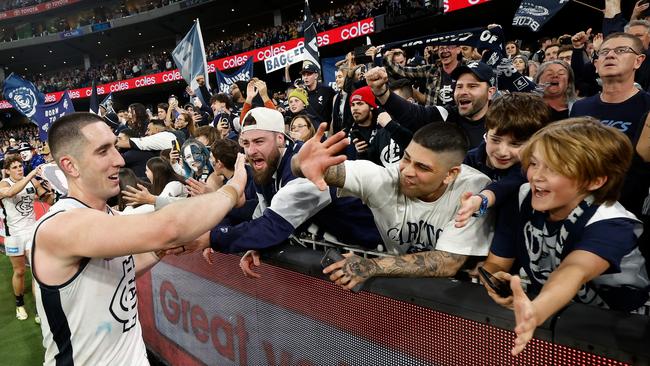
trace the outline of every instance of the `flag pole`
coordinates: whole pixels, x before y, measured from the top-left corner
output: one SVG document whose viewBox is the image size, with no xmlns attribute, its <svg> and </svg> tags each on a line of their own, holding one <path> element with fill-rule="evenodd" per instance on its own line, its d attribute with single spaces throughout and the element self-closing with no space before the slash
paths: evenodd
<svg viewBox="0 0 650 366">
<path fill-rule="evenodd" d="M 598 11 L 599 12 L 603 12 L 605 11 L 589 4 L 585 3 L 581 1 L 575 0 L 571 0 L 576 3 L 584 6 Z"/>
</svg>

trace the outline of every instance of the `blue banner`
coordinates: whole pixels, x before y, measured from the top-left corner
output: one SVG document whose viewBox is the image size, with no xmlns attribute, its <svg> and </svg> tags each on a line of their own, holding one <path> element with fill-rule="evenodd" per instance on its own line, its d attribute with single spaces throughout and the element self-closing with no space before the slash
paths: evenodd
<svg viewBox="0 0 650 366">
<path fill-rule="evenodd" d="M 26 117 L 31 119 L 36 112 L 36 106 L 45 102 L 45 97 L 32 83 L 13 73 L 4 80 L 3 93 L 8 102 L 18 111 Z"/>
<path fill-rule="evenodd" d="M 324 84 L 325 84 L 337 90 L 335 80 L 335 76 L 337 68 L 335 64 L 341 60 L 345 59 L 345 56 L 337 56 L 339 57 L 325 58 L 321 59 L 322 69 L 323 73 L 322 75 Z"/>
<path fill-rule="evenodd" d="M 66 31 L 59 33 L 59 37 L 62 39 L 64 39 L 81 36 L 84 34 L 83 30 L 79 28 L 68 31 Z"/>
<path fill-rule="evenodd" d="M 523 0 L 520 5 L 514 16 L 512 25 L 530 28 L 535 33 L 565 5 L 570 1 L 568 0 Z"/>
<path fill-rule="evenodd" d="M 33 120 L 37 124 L 39 131 L 39 139 L 42 141 L 47 141 L 48 133 L 51 124 L 64 115 L 75 112 L 73 104 L 67 91 L 66 91 L 58 102 L 51 103 L 46 105 L 41 104 L 37 105 Z"/>
<path fill-rule="evenodd" d="M 235 72 L 230 74 L 226 74 L 217 69 L 216 70 L 217 88 L 220 93 L 224 93 L 229 94 L 229 88 L 237 81 L 249 81 L 253 76 L 253 58 L 249 57 L 244 64 Z"/>
<path fill-rule="evenodd" d="M 199 20 L 197 19 L 193 26 L 183 39 L 178 44 L 172 52 L 172 57 L 182 76 L 196 96 L 198 96 L 204 106 L 209 106 L 209 101 L 203 100 L 203 96 L 199 89 L 199 84 L 197 80 L 197 76 L 203 76 L 207 89 L 210 90 L 208 79 L 208 70 L 204 45 Z"/>
</svg>

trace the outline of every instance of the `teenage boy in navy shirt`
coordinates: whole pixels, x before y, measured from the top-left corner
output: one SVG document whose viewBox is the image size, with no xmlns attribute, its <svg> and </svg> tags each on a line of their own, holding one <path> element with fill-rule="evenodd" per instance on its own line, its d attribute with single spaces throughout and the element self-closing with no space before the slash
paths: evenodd
<svg viewBox="0 0 650 366">
<path fill-rule="evenodd" d="M 512 351 L 513 355 L 520 353 L 532 337 L 535 329 L 572 300 L 591 305 L 625 311 L 635 310 L 646 302 L 650 285 L 645 268 L 645 261 L 637 246 L 637 239 L 642 231 L 642 223 L 617 202 L 626 173 L 632 158 L 632 145 L 624 134 L 591 118 L 575 118 L 553 123 L 535 134 L 521 152 L 521 161 L 529 182 L 521 186 L 518 197 L 501 209 L 511 208 L 511 224 L 497 226 L 493 243 L 484 267 L 498 279 L 509 283 L 513 295 L 503 298 L 486 285 L 487 292 L 496 302 L 515 311 L 517 337 Z M 509 274 L 515 261 L 522 266 L 520 273 L 527 275 L 530 281 L 527 291 L 540 293 L 531 301 L 522 289 L 519 276 Z"/>
<path fill-rule="evenodd" d="M 526 180 L 522 172 L 519 156 L 519 152 L 527 140 L 537 131 L 549 123 L 551 118 L 550 112 L 544 100 L 539 96 L 528 93 L 514 93 L 503 95 L 493 101 L 486 116 L 486 133 L 484 141 L 476 148 L 469 151 L 463 163 L 469 165 L 487 175 L 493 181 L 478 194 L 467 193 L 463 194 L 463 205 L 457 214 L 457 227 L 462 227 L 476 211 L 485 213 L 487 208 L 504 201 L 508 197 L 515 194 Z"/>
</svg>

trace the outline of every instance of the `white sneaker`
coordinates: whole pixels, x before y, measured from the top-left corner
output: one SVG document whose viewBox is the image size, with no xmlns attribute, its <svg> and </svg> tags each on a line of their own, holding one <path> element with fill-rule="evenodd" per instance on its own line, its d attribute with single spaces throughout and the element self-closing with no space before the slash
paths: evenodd
<svg viewBox="0 0 650 366">
<path fill-rule="evenodd" d="M 39 325 L 41 324 L 41 320 L 39 315 L 37 314 L 39 313 L 36 313 L 34 319 L 35 323 Z"/>
<path fill-rule="evenodd" d="M 18 307 L 16 307 L 16 318 L 19 320 L 26 320 L 28 317 L 28 315 L 23 305 Z"/>
</svg>

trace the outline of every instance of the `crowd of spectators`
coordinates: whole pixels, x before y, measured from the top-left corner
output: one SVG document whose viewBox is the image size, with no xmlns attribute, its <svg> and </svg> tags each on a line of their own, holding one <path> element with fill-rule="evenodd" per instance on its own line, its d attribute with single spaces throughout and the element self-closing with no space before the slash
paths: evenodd
<svg viewBox="0 0 650 366">
<path fill-rule="evenodd" d="M 145 0 L 128 1 L 122 0 L 106 4 L 103 4 L 99 7 L 77 11 L 75 13 L 63 16 L 54 16 L 39 20 L 35 20 L 28 23 L 21 23 L 13 26 L 9 25 L 3 27 L 0 31 L 0 39 L 4 42 L 10 42 L 21 39 L 44 36 L 51 34 L 55 34 L 66 31 L 70 31 L 84 26 L 107 22 L 114 19 L 130 16 L 165 6 L 181 0 L 159 0 L 155 1 Z"/>
<path fill-rule="evenodd" d="M 52 72 L 34 74 L 26 78 L 33 81 L 39 90 L 46 93 L 63 90 L 91 86 L 93 81 L 104 83 L 112 82 L 177 68 L 170 56 L 171 49 L 139 54 L 130 54 L 120 59 L 106 60 L 91 66 L 88 70 L 78 67 Z M 302 30 L 302 20 L 295 19 L 278 27 L 270 27 L 220 39 L 212 41 L 206 45 L 206 57 L 211 60 L 286 41 L 300 37 Z M 315 14 L 314 18 L 319 31 L 333 28 L 375 15 L 385 8 L 385 0 L 375 0 L 371 1 L 356 1 L 339 8 Z M 204 33 L 205 38 L 210 39 L 212 35 Z"/>
<path fill-rule="evenodd" d="M 650 258 L 650 235 L 640 229 L 650 221 L 646 200 L 650 187 L 650 98 L 647 67 L 650 42 L 650 24 L 647 19 L 627 20 L 621 12 L 619 0 L 609 0 L 603 16 L 602 33 L 585 31 L 550 39 L 542 39 L 534 49 L 523 50 L 517 40 L 500 50 L 478 50 L 469 45 L 440 44 L 408 49 L 368 48 L 362 62 L 351 52 L 337 65 L 335 89 L 321 83 L 318 66 L 304 61 L 297 84 L 287 67 L 284 90 L 270 91 L 262 78 L 233 83 L 228 94 L 207 90 L 204 77 L 197 78 L 198 91 L 188 90 L 188 101 L 172 96 L 148 107 L 135 101 L 124 110 L 103 110 L 101 114 L 117 135 L 116 145 L 125 160 L 124 173 L 136 177 L 130 187 L 125 186 L 116 201 L 155 210 L 174 201 L 217 190 L 233 177 L 237 153 L 244 152 L 248 163 L 248 183 L 237 208 L 209 233 L 210 249 L 230 253 L 247 252 L 239 263 L 246 276 L 258 277 L 259 252 L 287 241 L 292 235 L 351 245 L 386 255 L 371 259 L 350 255 L 323 270 L 340 287 L 353 290 L 373 276 L 477 278 L 480 268 L 490 273 L 481 279 L 493 301 L 515 311 L 517 326 L 513 354 L 519 354 L 533 336 L 535 328 L 572 301 L 623 312 L 643 312 L 650 290 L 645 258 Z M 538 85 L 529 92 L 519 92 L 514 83 L 505 82 L 503 69 L 516 80 L 527 78 Z M 165 165 L 166 177 L 153 192 L 139 182 L 154 183 L 153 163 Z M 336 12 L 317 16 L 327 25 Z M 499 25 L 486 28 L 498 36 Z M 488 65 L 496 57 L 499 67 Z M 523 67 L 514 67 L 523 56 Z M 373 10 L 359 6 L 361 12 Z"/>
</svg>

